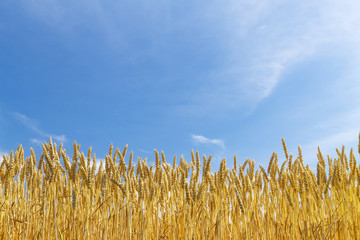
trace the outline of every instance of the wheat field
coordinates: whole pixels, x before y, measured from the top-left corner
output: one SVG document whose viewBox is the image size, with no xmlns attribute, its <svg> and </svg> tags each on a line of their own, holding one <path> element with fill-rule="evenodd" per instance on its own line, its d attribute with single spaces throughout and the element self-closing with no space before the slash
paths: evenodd
<svg viewBox="0 0 360 240">
<path fill-rule="evenodd" d="M 104 162 L 97 165 L 96 157 L 89 148 L 85 155 L 80 149 L 80 145 L 74 143 L 70 158 L 62 145 L 58 146 L 50 140 L 42 145 L 43 151 L 38 159 L 32 148 L 30 156 L 24 156 L 24 149 L 20 146 L 8 156 L 3 156 L 0 168 L 0 239 L 339 239 L 360 239 L 360 168 L 357 164 L 353 148 L 347 155 L 344 145 L 341 150 L 336 149 L 338 156 L 332 158 L 327 154 L 327 160 L 318 148 L 316 173 L 305 164 L 300 146 L 297 157 L 289 154 L 282 138 L 285 157 L 280 165 L 278 154 L 274 152 L 267 167 L 257 164 L 248 158 L 243 164 L 238 163 L 235 155 L 230 165 L 224 158 L 217 171 L 211 171 L 211 158 L 193 151 L 191 161 L 174 158 L 168 162 L 163 152 L 155 151 L 155 163 L 149 166 L 146 159 L 139 158 L 134 161 L 132 152 L 127 155 L 127 146 L 121 151 L 111 146 Z"/>
</svg>

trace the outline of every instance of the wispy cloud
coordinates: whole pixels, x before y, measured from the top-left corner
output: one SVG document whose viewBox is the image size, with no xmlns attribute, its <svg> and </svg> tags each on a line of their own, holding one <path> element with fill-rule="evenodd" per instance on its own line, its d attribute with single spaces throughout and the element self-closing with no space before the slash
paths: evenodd
<svg viewBox="0 0 360 240">
<path fill-rule="evenodd" d="M 142 149 L 138 149 L 138 151 L 146 154 L 150 154 L 152 152 Z"/>
<path fill-rule="evenodd" d="M 47 137 L 51 137 L 56 140 L 60 142 L 63 142 L 67 141 L 66 136 L 64 134 L 60 135 L 54 135 L 46 134 Z"/>
<path fill-rule="evenodd" d="M 295 3 L 281 0 L 267 1 L 260 0 L 250 1 L 240 1 L 230 0 L 225 4 L 221 1 L 213 1 L 196 10 L 192 9 L 190 13 L 179 13 L 181 20 L 171 14 L 178 5 L 159 2 L 151 5 L 144 3 L 136 7 L 138 11 L 135 15 L 129 14 L 128 9 L 133 9 L 132 3 L 111 4 L 101 1 L 80 1 L 75 4 L 65 1 L 48 0 L 44 1 L 26 1 L 24 5 L 29 13 L 47 23 L 53 24 L 58 28 L 75 28 L 80 20 L 86 22 L 82 18 L 87 17 L 92 28 L 106 36 L 111 43 L 118 42 L 123 44 L 111 44 L 114 48 L 130 44 L 134 37 L 132 30 L 117 26 L 119 22 L 137 20 L 135 26 L 143 21 L 159 24 L 169 22 L 170 26 L 155 28 L 160 30 L 171 26 L 171 31 L 160 34 L 172 39 L 168 34 L 175 33 L 176 36 L 186 36 L 190 34 L 191 41 L 203 41 L 204 36 L 222 36 L 218 38 L 214 37 L 208 42 L 215 42 L 215 46 L 213 63 L 214 67 L 208 68 L 199 74 L 206 84 L 199 84 L 181 95 L 186 98 L 185 103 L 177 107 L 177 111 L 202 115 L 211 114 L 215 110 L 219 112 L 230 112 L 234 110 L 254 110 L 258 103 L 270 96 L 288 69 L 312 56 L 328 45 L 341 46 L 354 50 L 355 54 L 359 57 L 360 23 L 360 16 L 357 11 L 360 7 L 360 1 L 350 1 L 342 2 L 333 0 L 307 1 L 299 1 Z M 149 44 L 149 48 L 144 51 L 151 51 L 158 46 Z M 136 56 L 143 54 L 136 45 Z M 159 39 L 146 39 L 152 42 L 163 42 Z M 199 46 L 209 44 L 201 42 Z M 148 20 L 142 16 L 150 16 Z M 201 36 L 197 40 L 195 36 Z M 196 28 L 201 25 L 201 29 Z"/>
<path fill-rule="evenodd" d="M 17 112 L 14 112 L 13 115 L 14 118 L 19 121 L 25 126 L 30 129 L 39 134 L 41 135 L 45 134 L 38 128 L 38 121 L 31 119 L 25 115 Z"/>
<path fill-rule="evenodd" d="M 284 73 L 298 64 L 303 62 L 327 48 L 335 46 L 354 50 L 353 55 L 347 57 L 360 57 L 359 45 L 360 37 L 360 16 L 355 9 L 360 9 L 360 2 L 352 1 L 345 4 L 337 1 L 322 1 L 315 3 L 307 1 L 297 3 L 295 8 L 292 3 L 284 1 L 272 1 L 268 3 L 258 0 L 259 1 L 246 2 L 231 1 L 227 8 L 222 8 L 221 15 L 230 17 L 225 18 L 215 15 L 226 30 L 221 45 L 228 46 L 228 54 L 223 56 L 225 64 L 212 73 L 210 82 L 196 90 L 197 94 L 191 94 L 189 103 L 181 107 L 180 111 L 188 111 L 192 113 L 200 113 L 217 111 L 249 110 L 250 112 L 255 109 L 258 103 L 270 96 L 280 81 L 284 80 Z"/>
<path fill-rule="evenodd" d="M 31 137 L 30 142 L 37 145 L 41 145 L 45 142 L 41 140 L 36 138 L 32 138 Z"/>
<path fill-rule="evenodd" d="M 197 135 L 193 134 L 191 136 L 193 141 L 198 144 L 214 144 L 219 146 L 224 149 L 225 147 L 224 141 L 221 139 L 212 139 L 205 137 L 201 135 Z"/>
<path fill-rule="evenodd" d="M 44 137 L 48 138 L 50 137 L 55 140 L 59 142 L 66 142 L 66 136 L 63 134 L 60 135 L 50 134 L 43 131 L 39 128 L 39 124 L 37 120 L 32 119 L 25 115 L 17 112 L 13 112 L 13 117 L 24 125 L 24 126 L 38 134 L 42 137 L 44 138 Z M 43 141 L 37 138 L 32 138 L 29 140 L 33 143 L 37 144 L 41 144 L 42 142 Z"/>
</svg>

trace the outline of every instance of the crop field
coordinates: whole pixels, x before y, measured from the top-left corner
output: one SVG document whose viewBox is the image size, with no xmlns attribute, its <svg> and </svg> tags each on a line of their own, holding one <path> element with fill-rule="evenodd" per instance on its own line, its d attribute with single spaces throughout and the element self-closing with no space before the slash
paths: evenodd
<svg viewBox="0 0 360 240">
<path fill-rule="evenodd" d="M 90 148 L 84 153 L 76 142 L 69 154 L 62 146 L 58 146 L 50 140 L 43 144 L 43 152 L 38 157 L 31 148 L 31 156 L 25 156 L 21 145 L 8 156 L 2 155 L 0 169 L 0 239 L 325 239 L 360 239 L 360 169 L 355 156 L 360 153 L 360 146 L 355 153 L 352 148 L 347 154 L 344 147 L 337 149 L 337 156 L 326 156 L 318 148 L 316 172 L 305 164 L 300 146 L 297 156 L 289 155 L 283 138 L 284 158 L 280 163 L 278 153 L 273 153 L 267 166 L 258 165 L 249 158 L 242 163 L 238 162 L 236 156 L 230 162 L 224 159 L 215 171 L 211 169 L 211 158 L 193 151 L 191 162 L 181 158 L 165 159 L 164 153 L 155 150 L 155 163 L 150 165 L 146 159 L 133 159 L 133 153 L 128 150 L 126 145 L 121 151 L 111 145 L 104 162 L 98 163 Z"/>
</svg>

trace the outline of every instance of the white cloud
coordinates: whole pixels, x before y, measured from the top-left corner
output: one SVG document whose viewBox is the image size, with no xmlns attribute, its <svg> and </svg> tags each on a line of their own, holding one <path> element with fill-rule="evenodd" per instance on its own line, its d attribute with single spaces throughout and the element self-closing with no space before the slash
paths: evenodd
<svg viewBox="0 0 360 240">
<path fill-rule="evenodd" d="M 64 134 L 60 135 L 49 134 L 41 130 L 40 129 L 38 126 L 39 125 L 37 120 L 32 119 L 25 115 L 17 112 L 15 112 L 12 114 L 15 119 L 19 121 L 25 126 L 36 133 L 40 135 L 44 138 L 44 137 L 49 138 L 51 137 L 53 139 L 60 142 L 66 142 L 66 137 Z M 43 141 L 37 138 L 32 138 L 29 140 L 33 143 L 37 144 L 41 144 L 42 142 Z"/>
<path fill-rule="evenodd" d="M 224 150 L 225 146 L 224 141 L 221 139 L 212 139 L 205 137 L 201 135 L 197 135 L 193 134 L 191 135 L 192 139 L 195 143 L 206 144 L 208 143 L 217 145 L 223 148 Z"/>
<path fill-rule="evenodd" d="M 43 141 L 39 139 L 35 138 L 31 138 L 30 141 L 30 142 L 38 145 L 42 145 L 43 143 Z"/>
<path fill-rule="evenodd" d="M 138 151 L 146 154 L 150 154 L 152 152 L 142 149 L 138 149 Z"/>
<path fill-rule="evenodd" d="M 50 137 L 55 140 L 59 142 L 66 142 L 67 140 L 65 135 L 64 134 L 62 135 L 56 135 L 46 134 L 47 137 Z"/>
<path fill-rule="evenodd" d="M 228 46 L 228 55 L 224 56 L 225 62 L 223 66 L 212 73 L 212 79 L 197 92 L 189 96 L 191 100 L 189 104 L 179 109 L 183 111 L 188 111 L 192 113 L 199 113 L 228 110 L 247 109 L 251 112 L 258 103 L 270 95 L 283 77 L 285 72 L 293 66 L 326 49 L 331 51 L 340 48 L 348 49 L 354 55 L 346 58 L 360 58 L 360 27 L 360 16 L 357 11 L 360 7 L 360 2 L 354 1 L 341 2 L 337 1 L 324 1 L 316 2 L 304 1 L 300 2 L 274 1 L 268 2 L 259 0 L 250 2 L 246 1 L 232 1 L 225 7 L 220 7 L 219 16 L 215 15 L 223 26 L 228 31 L 224 33 L 222 45 Z M 215 4 L 213 8 L 219 7 Z M 357 68 L 356 63 L 353 68 Z"/>
<path fill-rule="evenodd" d="M 16 112 L 14 112 L 13 115 L 16 120 L 20 121 L 23 125 L 37 133 L 41 135 L 45 135 L 44 134 L 40 129 L 39 131 L 38 125 L 38 121 L 35 120 L 30 118 L 23 114 Z"/>
<path fill-rule="evenodd" d="M 225 5 L 223 1 L 213 1 L 205 4 L 197 10 L 193 10 L 189 13 L 179 13 L 182 19 L 175 19 L 180 16 L 172 16 L 172 9 L 179 6 L 161 2 L 154 4 L 149 4 L 145 1 L 137 8 L 139 12 L 133 16 L 126 11 L 135 7 L 128 3 L 110 4 L 95 0 L 78 2 L 50 0 L 43 1 L 34 0 L 24 2 L 25 9 L 34 16 L 59 28 L 72 28 L 86 20 L 81 18 L 91 18 L 90 24 L 104 35 L 108 40 L 114 48 L 128 44 L 127 32 L 117 24 L 126 20 L 129 21 L 143 15 L 149 15 L 150 20 L 163 18 L 170 23 L 171 30 L 160 35 L 175 33 L 182 36 L 184 27 L 194 30 L 198 34 L 216 29 L 221 30 L 216 35 L 222 37 L 218 39 L 207 39 L 215 42 L 219 48 L 216 52 L 220 58 L 215 60 L 215 68 L 201 74 L 204 83 L 187 92 L 187 102 L 177 109 L 181 112 L 192 113 L 200 115 L 209 114 L 215 111 L 252 110 L 257 104 L 270 95 L 290 67 L 301 62 L 329 45 L 336 46 L 345 46 L 353 51 L 356 56 L 360 58 L 360 28 L 359 1 L 343 1 L 329 0 L 292 2 L 281 0 L 266 1 L 262 0 L 246 1 L 229 0 Z M 152 39 L 152 42 L 161 42 L 161 39 Z M 201 31 L 195 27 L 202 23 Z M 152 48 L 145 51 L 153 51 Z"/>
</svg>

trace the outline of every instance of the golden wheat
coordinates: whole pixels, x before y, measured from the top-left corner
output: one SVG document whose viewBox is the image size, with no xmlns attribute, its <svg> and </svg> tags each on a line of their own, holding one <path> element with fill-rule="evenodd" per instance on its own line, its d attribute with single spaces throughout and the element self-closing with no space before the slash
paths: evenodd
<svg viewBox="0 0 360 240">
<path fill-rule="evenodd" d="M 43 150 L 38 161 L 32 147 L 29 157 L 24 156 L 24 149 L 20 146 L 8 156 L 3 155 L 0 167 L 0 239 L 356 239 L 360 238 L 360 168 L 357 164 L 353 148 L 347 156 L 344 145 L 335 158 L 328 157 L 327 165 L 319 147 L 317 155 L 316 174 L 309 166 L 304 164 L 302 150 L 298 146 L 298 156 L 293 158 L 282 138 L 285 159 L 279 167 L 278 153 L 273 153 L 266 170 L 261 164 L 257 170 L 255 162 L 247 159 L 241 166 L 234 155 L 234 165 L 232 169 L 227 168 L 226 159 L 222 159 L 218 172 L 211 172 L 211 158 L 204 155 L 202 165 L 198 152 L 191 151 L 191 160 L 188 164 L 182 155 L 178 166 L 175 155 L 171 166 L 166 160 L 164 152 L 155 150 L 155 162 L 149 167 L 146 159 L 137 158 L 137 164 L 133 164 L 133 152 L 126 158 L 128 145 L 121 151 L 111 145 L 108 154 L 98 167 L 95 155 L 89 147 L 86 156 L 80 149 L 80 144 L 73 143 L 73 157 L 68 156 L 62 144 L 58 147 L 51 139 L 42 145 Z"/>
</svg>

